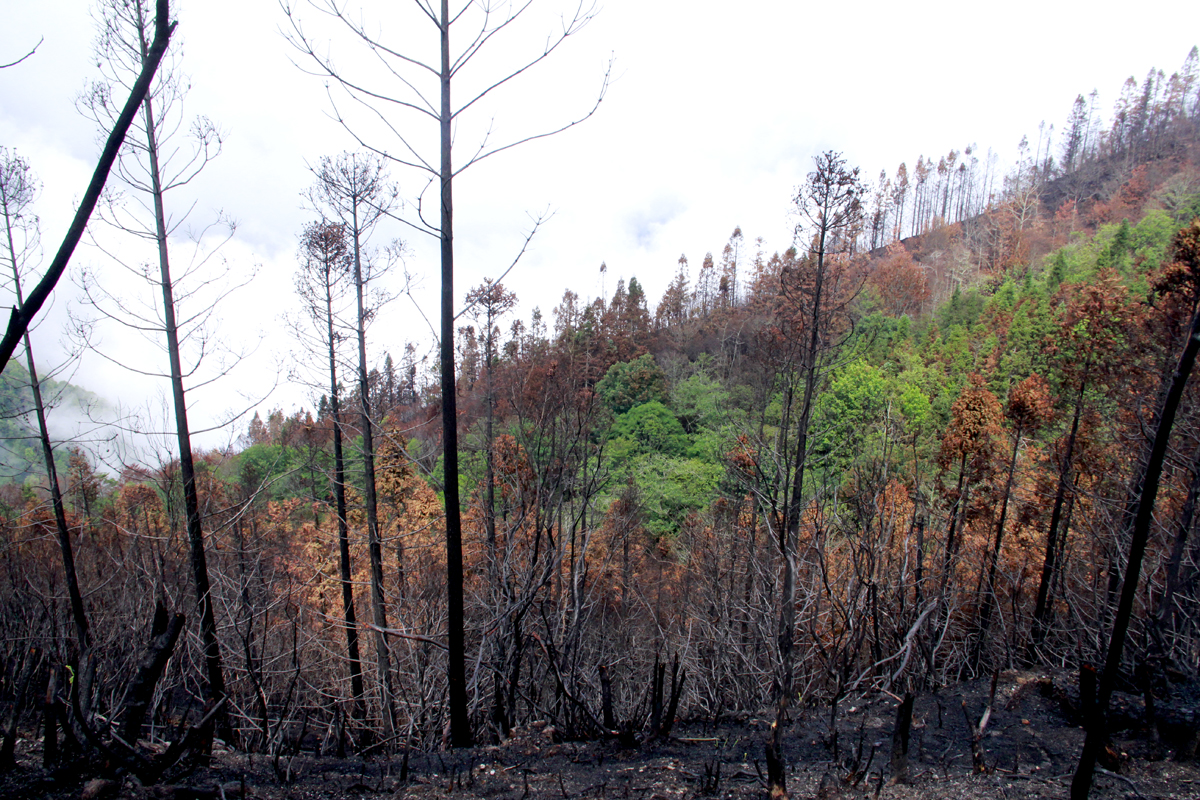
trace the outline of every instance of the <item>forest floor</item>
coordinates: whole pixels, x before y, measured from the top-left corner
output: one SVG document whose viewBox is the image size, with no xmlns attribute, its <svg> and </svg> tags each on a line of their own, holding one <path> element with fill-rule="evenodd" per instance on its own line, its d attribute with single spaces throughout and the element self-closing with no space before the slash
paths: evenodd
<svg viewBox="0 0 1200 800">
<path fill-rule="evenodd" d="M 734 723 L 677 725 L 672 737 L 628 748 L 615 741 L 559 742 L 552 728 L 537 725 L 517 731 L 501 744 L 437 753 L 412 753 L 402 781 L 400 759 L 339 759 L 302 754 L 273 765 L 269 758 L 218 749 L 212 767 L 194 772 L 173 786 L 141 787 L 130 783 L 87 786 L 79 776 L 51 775 L 41 769 L 38 743 L 19 741 L 16 770 L 0 776 L 0 800 L 128 799 L 215 800 L 238 797 L 283 800 L 410 798 L 414 800 L 695 800 L 699 798 L 766 798 L 763 744 L 768 727 L 766 720 L 751 718 Z M 793 798 L 862 798 L 983 800 L 1021 798 L 1067 798 L 1084 735 L 1064 706 L 1069 680 L 1038 673 L 1001 673 L 986 730 L 980 740 L 985 772 L 974 769 L 967 716 L 976 725 L 988 704 L 991 681 L 975 681 L 916 698 L 909 751 L 909 783 L 892 783 L 890 761 L 897 700 L 884 693 L 868 700 L 852 697 L 840 704 L 836 748 L 827 725 L 828 710 L 802 711 L 787 731 L 788 793 Z M 1114 772 L 1097 773 L 1091 797 L 1200 800 L 1200 764 L 1170 761 L 1170 748 L 1159 748 L 1143 731 L 1131 728 L 1113 733 Z M 1129 708 L 1137 699 L 1117 696 Z"/>
</svg>

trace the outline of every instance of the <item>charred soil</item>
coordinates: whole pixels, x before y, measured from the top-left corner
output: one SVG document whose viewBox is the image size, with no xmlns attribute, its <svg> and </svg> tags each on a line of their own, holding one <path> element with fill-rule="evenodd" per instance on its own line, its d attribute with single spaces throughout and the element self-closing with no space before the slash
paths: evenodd
<svg viewBox="0 0 1200 800">
<path fill-rule="evenodd" d="M 16 768 L 0 776 L 0 800 L 45 800 L 127 798 L 306 800 L 320 798 L 493 798 L 497 800 L 670 800 L 674 798 L 765 798 L 763 743 L 769 726 L 765 719 L 749 718 L 680 724 L 672 737 L 633 744 L 627 741 L 562 741 L 554 726 L 536 723 L 516 731 L 501 743 L 468 749 L 373 758 L 334 758 L 303 752 L 278 759 L 217 748 L 211 765 L 163 785 L 144 788 L 128 778 L 41 769 L 40 743 L 28 739 L 18 742 Z M 893 781 L 892 751 L 898 699 L 885 693 L 845 697 L 838 706 L 836 733 L 829 725 L 830 707 L 798 709 L 787 733 L 788 793 L 793 798 L 1066 798 L 1083 739 L 1072 680 L 1035 671 L 1000 674 L 993 697 L 991 680 L 971 682 L 916 697 L 909 741 L 907 783 Z M 1196 763 L 1174 761 L 1175 744 L 1156 740 L 1142 724 L 1140 699 L 1118 694 L 1108 765 L 1095 779 L 1093 798 L 1200 798 L 1200 769 Z M 990 706 L 982 736 L 977 728 Z"/>
</svg>

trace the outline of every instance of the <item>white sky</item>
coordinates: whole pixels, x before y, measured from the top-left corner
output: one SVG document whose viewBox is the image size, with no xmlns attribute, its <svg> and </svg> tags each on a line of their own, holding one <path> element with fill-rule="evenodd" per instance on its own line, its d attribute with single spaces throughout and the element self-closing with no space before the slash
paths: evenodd
<svg viewBox="0 0 1200 800">
<path fill-rule="evenodd" d="M 605 292 L 634 274 L 646 286 L 652 310 L 684 253 L 696 270 L 707 250 L 718 256 L 734 227 L 741 225 L 748 245 L 762 235 L 769 253 L 790 246 L 789 196 L 821 149 L 837 149 L 873 183 L 880 170 L 975 143 L 982 159 L 990 146 L 1007 162 L 1024 134 L 1035 140 L 1039 121 L 1061 127 L 1076 95 L 1098 89 L 1105 120 L 1126 76 L 1141 80 L 1152 66 L 1173 73 L 1200 38 L 1200 3 L 1175 0 L 1139 12 L 1114 4 L 1021 0 L 975 7 L 950 2 L 741 3 L 668 0 L 609 0 L 586 30 L 459 130 L 458 147 L 464 153 L 492 119 L 494 141 L 536 130 L 540 122 L 564 122 L 591 106 L 611 52 L 616 57 L 612 86 L 597 115 L 576 129 L 481 162 L 456 183 L 457 296 L 508 266 L 533 215 L 549 207 L 555 214 L 505 284 L 519 296 L 522 319 L 537 305 L 547 318 L 567 287 L 589 300 L 601 290 L 600 262 L 608 264 Z M 237 271 L 260 265 L 257 279 L 223 306 L 221 333 L 236 343 L 265 335 L 264 343 L 239 372 L 196 400 L 196 425 L 240 404 L 234 388 L 261 393 L 267 375 L 280 374 L 281 385 L 262 406 L 312 406 L 311 394 L 286 380 L 292 345 L 278 318 L 296 305 L 292 289 L 297 233 L 313 215 L 300 207 L 300 192 L 312 182 L 306 166 L 355 145 L 334 120 L 322 80 L 304 74 L 290 62 L 298 56 L 280 34 L 284 19 L 276 0 L 176 0 L 183 70 L 193 81 L 186 112 L 211 118 L 225 134 L 224 153 L 174 203 L 196 202 L 197 222 L 222 209 L 239 227 L 222 254 Z M 45 186 L 38 203 L 48 263 L 90 175 L 99 147 L 92 125 L 76 113 L 73 100 L 97 73 L 91 48 L 95 28 L 86 0 L 0 0 L 0 62 L 12 61 L 45 36 L 36 56 L 0 73 L 0 142 L 27 158 Z M 478 76 L 538 47 L 572 0 L 537 0 L 531 14 L 509 38 L 499 37 L 477 57 Z M 406 340 L 430 338 L 411 301 L 400 299 L 389 305 L 372 330 L 373 360 L 388 350 L 398 359 Z M 437 248 L 412 231 L 396 228 L 378 236 L 406 238 L 411 248 L 406 269 L 420 280 L 417 301 L 436 325 Z M 90 358 L 74 381 L 116 402 L 141 404 L 150 391 L 147 383 Z M 38 334 L 39 346 L 54 350 L 76 288 L 64 281 Z M 433 28 L 391 19 L 377 23 L 388 40 L 429 50 Z M 314 13 L 304 12 L 306 30 L 322 42 L 336 35 Z M 104 268 L 98 250 L 81 245 L 71 265 Z M 395 168 L 403 197 L 412 198 L 425 181 Z M 361 63 L 361 54 L 334 40 L 335 56 L 348 67 Z M 396 116 L 395 125 L 431 137 L 428 121 Z"/>
</svg>

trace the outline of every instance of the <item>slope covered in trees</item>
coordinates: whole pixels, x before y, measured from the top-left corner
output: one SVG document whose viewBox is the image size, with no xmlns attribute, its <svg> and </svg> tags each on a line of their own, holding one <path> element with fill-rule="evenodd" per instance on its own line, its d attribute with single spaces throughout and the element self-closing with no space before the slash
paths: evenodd
<svg viewBox="0 0 1200 800">
<path fill-rule="evenodd" d="M 1005 177 L 951 157 L 868 188 L 837 154 L 823 154 L 793 199 L 804 220 L 792 249 L 768 255 L 736 228 L 718 258 L 707 255 L 693 276 L 686 257 L 657 305 L 635 277 L 619 280 L 612 296 L 586 300 L 568 289 L 548 319 L 535 309 L 525 323 L 500 283 L 473 288 L 455 340 L 470 713 L 477 740 L 494 739 L 534 720 L 550 720 L 562 736 L 665 735 L 679 716 L 710 718 L 773 707 L 781 733 L 794 703 L 834 719 L 850 694 L 920 692 L 1012 667 L 1101 664 L 1107 652 L 1159 415 L 1200 301 L 1195 217 L 1200 210 L 1200 123 L 1194 50 L 1181 76 L 1154 79 L 1105 134 L 1077 102 L 1059 160 L 1043 142 Z M 361 287 L 354 322 L 334 305 L 354 288 L 347 226 L 325 220 L 318 226 L 326 285 L 316 296 L 322 395 L 314 410 L 256 416 L 235 448 L 195 454 L 195 488 L 205 531 L 229 716 L 242 748 L 278 755 L 304 732 L 319 731 L 331 751 L 439 747 L 447 725 L 445 487 L 436 371 L 425 369 L 414 347 L 368 371 Z M 191 587 L 181 465 L 132 466 L 106 484 L 81 452 L 67 466 L 80 490 L 66 493 L 97 665 L 91 711 L 98 726 L 121 713 L 150 608 L 187 611 Z M 1164 463 L 1124 665 L 1195 678 L 1200 570 L 1195 508 L 1200 489 L 1199 407 L 1193 385 L 1185 389 Z M 0 521 L 0 623 L 7 674 L 20 675 L 34 645 L 64 667 L 77 657 L 67 631 L 60 571 L 44 497 L 10 491 Z M 145 722 L 155 732 L 201 705 L 202 646 L 185 636 L 157 685 Z M 16 365 L 4 372 L 6 399 L 22 393 Z"/>
</svg>

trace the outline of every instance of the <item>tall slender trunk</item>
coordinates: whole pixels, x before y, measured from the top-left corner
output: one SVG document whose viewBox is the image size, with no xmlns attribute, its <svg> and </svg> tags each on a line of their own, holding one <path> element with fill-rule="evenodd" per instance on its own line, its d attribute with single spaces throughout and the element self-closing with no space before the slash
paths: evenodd
<svg viewBox="0 0 1200 800">
<path fill-rule="evenodd" d="M 487 315 L 488 328 L 484 344 L 485 366 L 485 477 L 484 520 L 489 562 L 489 575 L 494 595 L 494 602 L 500 602 L 502 594 L 499 566 L 499 557 L 496 531 L 495 502 L 494 394 L 493 373 L 494 344 L 492 315 L 490 309 Z"/>
<path fill-rule="evenodd" d="M 996 603 L 995 592 L 995 584 L 1000 551 L 1002 546 L 1008 508 L 1011 496 L 1022 434 L 1022 428 L 1018 425 L 1014 434 L 1014 445 L 1006 480 L 993 546 L 990 550 L 986 582 L 983 588 L 982 605 L 978 621 L 976 642 L 972 655 L 972 660 L 977 668 L 980 662 L 987 632 Z"/>
<path fill-rule="evenodd" d="M 200 615 L 201 639 L 206 667 L 207 689 L 210 702 L 219 703 L 225 699 L 226 693 L 216 626 L 195 477 L 195 470 L 191 447 L 170 267 L 164 201 L 152 100 L 148 94 L 143 104 L 155 220 L 155 226 L 163 301 L 164 325 L 171 372 L 171 381 L 177 440 L 180 453 L 180 466 L 192 571 Z M 232 742 L 234 734 L 226 707 L 222 707 L 216 717 L 216 728 L 222 738 Z M 144 63 L 149 55 L 139 1 L 138 7 L 141 54 Z"/>
<path fill-rule="evenodd" d="M 78 686 L 81 708 L 86 716 L 90 711 L 91 688 L 94 676 L 94 662 L 92 658 L 90 630 L 78 583 L 70 534 L 59 484 L 52 446 L 48 430 L 44 403 L 29 334 L 26 329 L 24 339 L 29 377 L 54 516 L 77 641 L 80 677 Z M 8 250 L 13 268 L 15 293 L 18 309 L 24 304 L 16 250 L 13 237 L 13 222 L 6 201 L 3 207 Z"/>
<path fill-rule="evenodd" d="M 441 251 L 441 303 L 440 356 L 444 469 L 444 496 L 446 511 L 446 541 L 448 608 L 448 680 L 451 732 L 451 744 L 456 747 L 471 747 L 473 742 L 468 709 L 465 661 L 464 586 L 458 464 L 457 412 L 453 345 L 454 341 L 454 293 L 452 167 L 451 55 L 449 38 L 451 22 L 448 0 L 442 0 L 439 24 L 441 49 L 440 94 L 440 174 L 441 204 L 440 227 Z"/>
<path fill-rule="evenodd" d="M 484 339 L 485 373 L 485 479 L 484 518 L 489 577 L 493 609 L 509 607 L 510 598 L 501 576 L 496 528 L 495 499 L 494 399 L 493 392 L 493 356 L 494 344 L 491 305 L 486 316 L 487 331 Z M 505 674 L 510 643 L 512 639 L 508 637 L 515 632 L 515 625 L 502 625 L 497 631 L 496 639 L 494 708 L 493 716 L 505 737 L 511 729 L 512 717 L 500 683 Z"/>
<path fill-rule="evenodd" d="M 326 318 L 329 347 L 330 393 L 330 405 L 333 424 L 334 468 L 334 489 L 338 529 L 338 541 L 340 576 L 352 695 L 352 716 L 360 726 L 366 726 L 365 696 L 355 607 L 354 603 L 345 489 L 345 470 L 340 412 L 340 394 L 337 376 L 336 341 L 333 321 L 332 288 L 326 271 Z"/>
<path fill-rule="evenodd" d="M 1053 580 L 1057 564 L 1060 535 L 1059 530 L 1073 463 L 1073 452 L 1076 442 L 1083 404 L 1083 396 L 1086 382 L 1083 378 L 1077 394 L 1072 424 L 1060 470 L 1058 485 L 1047 534 L 1046 550 L 1034 613 L 1030 644 L 1027 653 L 1027 661 L 1036 661 L 1038 649 L 1045 640 L 1052 611 L 1053 595 Z"/>
<path fill-rule="evenodd" d="M 392 702 L 392 686 L 385 600 L 383 592 L 382 550 L 378 519 L 372 426 L 370 408 L 365 335 L 366 320 L 360 234 L 358 223 L 358 202 L 356 197 L 352 211 L 353 254 L 357 311 L 357 324 L 359 404 L 364 472 L 364 490 L 366 510 L 372 607 L 380 688 L 381 712 L 386 735 L 390 738 L 396 733 Z"/>
<path fill-rule="evenodd" d="M 816 271 L 809 336 L 804 355 L 804 388 L 801 403 L 801 411 L 796 427 L 797 437 L 794 468 L 784 520 L 778 535 L 782 569 L 781 582 L 780 612 L 777 633 L 777 647 L 781 670 L 777 684 L 776 711 L 767 745 L 768 782 L 772 792 L 786 793 L 786 767 L 783 754 L 783 729 L 794 684 L 794 654 L 797 554 L 800 528 L 804 506 L 803 492 L 811 414 L 818 374 L 818 358 L 821 345 L 821 309 L 825 267 L 825 250 L 826 228 L 822 224 L 819 234 Z M 828 214 L 827 206 L 822 213 Z"/>
</svg>

